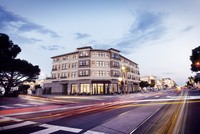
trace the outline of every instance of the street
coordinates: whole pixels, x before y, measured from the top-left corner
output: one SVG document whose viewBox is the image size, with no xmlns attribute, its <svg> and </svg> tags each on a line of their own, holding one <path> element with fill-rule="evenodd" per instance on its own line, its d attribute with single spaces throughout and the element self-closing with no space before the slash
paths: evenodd
<svg viewBox="0 0 200 134">
<path fill-rule="evenodd" d="M 94 133 L 98 134 L 105 133 L 113 134 L 142 133 L 182 133 L 187 134 L 200 132 L 197 124 L 200 117 L 198 113 L 200 112 L 199 104 L 199 91 L 185 90 L 177 91 L 179 90 L 164 90 L 156 92 L 140 93 L 119 95 L 107 96 L 48 96 L 42 97 L 23 95 L 18 98 L 2 98 L 0 104 L 0 133 L 11 133 L 26 134 L 30 133 L 35 134 L 44 134 L 52 133 L 56 134 L 69 133 L 81 133 L 90 134 Z M 12 99 L 9 102 L 8 99 Z"/>
</svg>

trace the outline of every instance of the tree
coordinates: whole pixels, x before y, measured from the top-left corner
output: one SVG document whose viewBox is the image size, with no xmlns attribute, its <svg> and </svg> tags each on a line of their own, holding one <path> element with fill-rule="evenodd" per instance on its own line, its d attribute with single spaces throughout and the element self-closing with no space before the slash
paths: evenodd
<svg viewBox="0 0 200 134">
<path fill-rule="evenodd" d="M 141 81 L 140 84 L 141 89 L 142 88 L 150 86 L 148 82 L 146 81 Z"/>
<path fill-rule="evenodd" d="M 155 80 L 151 80 L 151 83 L 149 85 L 150 87 L 154 87 L 156 83 L 156 81 Z"/>
<path fill-rule="evenodd" d="M 188 87 L 193 87 L 194 82 L 197 80 L 195 77 L 190 76 L 189 78 L 188 76 L 188 82 L 187 80 L 186 84 Z"/>
<path fill-rule="evenodd" d="M 21 52 L 21 48 L 10 40 L 8 35 L 1 33 L 0 34 L 0 76 L 0 86 L 2 86 L 5 90 L 5 94 L 3 95 L 7 96 L 11 89 L 11 87 L 15 87 L 22 83 L 26 81 L 31 81 L 37 79 L 39 75 L 40 71 L 39 66 L 35 65 L 35 66 L 25 60 L 22 60 L 18 58 L 16 58 L 19 53 Z"/>
<path fill-rule="evenodd" d="M 27 91 L 30 87 L 30 85 L 20 84 L 18 87 L 19 92 L 23 94 L 27 94 L 29 92 Z"/>
<path fill-rule="evenodd" d="M 198 47 L 196 47 L 196 48 L 192 50 L 192 55 L 190 57 L 191 63 L 192 61 L 191 67 L 191 71 L 196 72 L 200 71 L 200 46 Z"/>
</svg>

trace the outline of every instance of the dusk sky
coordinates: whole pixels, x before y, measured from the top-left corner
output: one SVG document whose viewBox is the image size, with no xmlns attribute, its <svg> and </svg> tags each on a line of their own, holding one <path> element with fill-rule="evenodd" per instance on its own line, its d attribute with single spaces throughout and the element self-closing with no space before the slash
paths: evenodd
<svg viewBox="0 0 200 134">
<path fill-rule="evenodd" d="M 0 0 L 0 33 L 4 33 L 8 35 L 13 42 L 21 47 L 22 51 L 18 57 L 26 60 L 30 62 L 34 65 L 39 65 L 41 72 L 41 77 L 50 76 L 52 66 L 50 57 L 75 51 L 77 47 L 91 46 L 95 49 L 105 49 L 114 48 L 120 50 L 122 55 L 139 64 L 140 75 L 154 75 L 158 78 L 172 78 L 178 85 L 184 85 L 189 76 L 196 75 L 190 71 L 190 66 L 191 62 L 189 58 L 192 50 L 200 45 L 200 0 Z"/>
</svg>

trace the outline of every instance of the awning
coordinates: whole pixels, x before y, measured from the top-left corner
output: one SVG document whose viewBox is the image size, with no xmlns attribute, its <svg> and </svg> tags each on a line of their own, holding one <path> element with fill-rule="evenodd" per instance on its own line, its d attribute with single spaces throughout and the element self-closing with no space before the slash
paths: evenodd
<svg viewBox="0 0 200 134">
<path fill-rule="evenodd" d="M 111 81 L 109 80 L 92 80 L 92 83 L 111 83 Z"/>
</svg>

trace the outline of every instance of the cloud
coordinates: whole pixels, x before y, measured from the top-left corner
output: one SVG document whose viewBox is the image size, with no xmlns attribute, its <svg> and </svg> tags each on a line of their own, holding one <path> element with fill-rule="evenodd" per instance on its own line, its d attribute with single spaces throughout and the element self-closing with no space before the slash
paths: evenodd
<svg viewBox="0 0 200 134">
<path fill-rule="evenodd" d="M 85 38 L 90 37 L 90 35 L 85 33 L 75 33 L 76 37 L 76 39 L 81 39 Z"/>
<path fill-rule="evenodd" d="M 64 47 L 60 47 L 59 45 L 55 45 L 47 46 L 42 45 L 41 48 L 45 50 L 49 50 L 52 51 L 62 49 L 64 49 Z"/>
<path fill-rule="evenodd" d="M 144 44 L 148 42 L 154 42 L 162 38 L 166 30 L 166 29 L 163 24 L 163 16 L 166 14 L 161 13 L 157 13 L 144 11 L 140 11 L 133 14 L 135 18 L 135 20 L 132 24 L 129 30 L 128 34 L 124 35 L 115 45 L 116 48 L 120 48 L 120 50 L 124 53 L 130 53 L 132 49 L 139 46 Z"/>
<path fill-rule="evenodd" d="M 194 29 L 194 26 L 191 25 L 186 27 L 181 31 L 185 32 L 188 32 Z"/>
<path fill-rule="evenodd" d="M 18 44 L 31 44 L 39 42 L 43 41 L 42 40 L 34 38 L 29 38 L 15 34 L 9 34 L 9 35 L 14 42 Z"/>
<path fill-rule="evenodd" d="M 55 32 L 42 26 L 31 22 L 27 20 L 27 19 L 13 13 L 6 10 L 1 6 L 0 7 L 0 29 L 6 31 L 8 31 L 9 32 L 11 28 L 14 32 L 16 30 L 18 32 L 28 32 L 35 31 L 42 34 L 49 34 L 51 37 L 56 38 L 60 36 Z"/>
<path fill-rule="evenodd" d="M 172 72 L 165 72 L 161 74 L 165 75 L 174 75 L 176 73 Z"/>
</svg>

